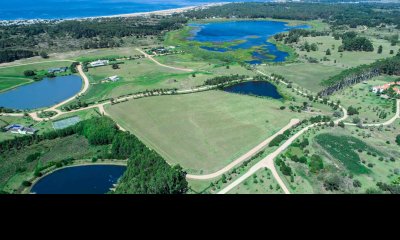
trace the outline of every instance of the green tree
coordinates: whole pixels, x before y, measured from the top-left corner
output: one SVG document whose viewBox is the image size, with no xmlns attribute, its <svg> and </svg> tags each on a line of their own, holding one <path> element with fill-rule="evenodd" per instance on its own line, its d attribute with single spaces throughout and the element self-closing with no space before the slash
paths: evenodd
<svg viewBox="0 0 400 240">
<path fill-rule="evenodd" d="M 349 116 L 359 114 L 358 110 L 352 106 L 349 106 L 347 110 L 348 111 L 348 115 L 351 115 Z"/>
<path fill-rule="evenodd" d="M 400 147 L 400 134 L 396 136 L 396 142 Z"/>
<path fill-rule="evenodd" d="M 326 51 L 326 55 L 331 55 L 331 53 L 330 49 L 327 49 Z"/>
<path fill-rule="evenodd" d="M 113 63 L 115 64 L 112 64 L 112 69 L 114 69 L 115 70 L 120 68 L 118 64 L 117 63 Z"/>
<path fill-rule="evenodd" d="M 383 49 L 382 45 L 381 44 L 378 48 L 378 49 L 377 53 L 380 54 L 382 53 Z"/>
<path fill-rule="evenodd" d="M 41 57 L 45 59 L 49 58 L 49 56 L 46 52 L 42 51 L 41 50 L 40 55 Z"/>
<path fill-rule="evenodd" d="M 310 171 L 314 173 L 316 173 L 323 169 L 324 167 L 323 161 L 321 157 L 318 155 L 314 155 L 316 154 L 312 155 L 310 163 Z"/>
</svg>

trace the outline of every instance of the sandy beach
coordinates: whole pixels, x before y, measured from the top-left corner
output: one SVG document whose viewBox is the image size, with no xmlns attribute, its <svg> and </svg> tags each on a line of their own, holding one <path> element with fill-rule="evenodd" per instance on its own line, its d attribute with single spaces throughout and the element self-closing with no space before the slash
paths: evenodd
<svg viewBox="0 0 400 240">
<path fill-rule="evenodd" d="M 78 19 L 92 19 L 105 18 L 126 17 L 134 17 L 143 16 L 156 15 L 165 16 L 174 14 L 178 13 L 182 13 L 187 11 L 199 9 L 204 9 L 215 6 L 220 6 L 230 3 L 228 2 L 220 2 L 218 3 L 203 4 L 201 5 L 184 7 L 180 8 L 161 10 L 146 12 L 130 13 L 126 14 L 122 14 L 105 16 L 90 17 L 80 18 Z"/>
</svg>

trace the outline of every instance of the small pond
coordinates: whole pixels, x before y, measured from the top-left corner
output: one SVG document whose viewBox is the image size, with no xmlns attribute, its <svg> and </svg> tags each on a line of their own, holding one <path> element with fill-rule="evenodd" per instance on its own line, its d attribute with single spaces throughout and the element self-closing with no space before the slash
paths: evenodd
<svg viewBox="0 0 400 240">
<path fill-rule="evenodd" d="M 244 82 L 240 83 L 224 88 L 224 91 L 232 93 L 242 94 L 246 95 L 250 95 L 266 97 L 270 97 L 276 99 L 281 99 L 283 98 L 279 93 L 276 87 L 272 84 L 268 82 L 262 81 L 250 81 L 248 82 Z"/>
<path fill-rule="evenodd" d="M 31 192 L 38 194 L 104 194 L 110 191 L 110 190 L 126 170 L 126 166 L 106 165 L 90 165 L 86 166 L 82 166 L 70 167 L 58 170 L 42 178 L 32 187 Z"/>
</svg>

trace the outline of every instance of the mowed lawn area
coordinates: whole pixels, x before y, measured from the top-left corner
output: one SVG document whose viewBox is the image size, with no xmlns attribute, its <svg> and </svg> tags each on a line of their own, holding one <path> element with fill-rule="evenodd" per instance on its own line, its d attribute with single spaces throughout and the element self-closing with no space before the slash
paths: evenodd
<svg viewBox="0 0 400 240">
<path fill-rule="evenodd" d="M 0 92 L 3 92 L 19 86 L 33 82 L 33 80 L 27 78 L 11 77 L 0 77 Z"/>
<path fill-rule="evenodd" d="M 112 69 L 112 66 L 106 66 L 94 68 L 89 68 L 88 76 L 91 83 L 88 93 L 80 99 L 83 101 L 90 102 L 111 98 L 119 97 L 126 94 L 135 93 L 141 91 L 156 89 L 170 89 L 174 88 L 183 89 L 189 89 L 203 84 L 208 79 L 217 76 L 235 74 L 253 75 L 255 74 L 237 65 L 231 65 L 228 70 L 226 66 L 212 65 L 203 62 L 187 65 L 194 70 L 194 73 L 176 70 L 160 66 L 148 59 L 139 59 L 137 60 L 129 60 L 119 65 L 119 69 Z M 182 67 L 187 66 L 183 64 L 173 62 L 180 59 L 186 63 L 187 59 L 185 56 L 175 55 L 177 56 L 165 56 L 161 58 L 170 66 Z M 121 78 L 116 82 L 102 82 L 102 80 L 115 75 Z"/>
<path fill-rule="evenodd" d="M 279 110 L 279 107 L 284 104 L 280 101 L 227 93 L 222 91 L 209 91 L 203 93 L 145 98 L 115 105 L 106 107 L 107 112 L 123 127 L 135 134 L 149 146 L 161 154 L 171 164 L 180 164 L 191 173 L 209 173 L 218 170 L 254 147 L 289 123 L 290 119 L 303 116 L 302 114 Z"/>
<path fill-rule="evenodd" d="M 315 92 L 319 92 L 324 88 L 321 84 L 322 81 L 326 79 L 339 73 L 345 69 L 335 66 L 328 66 L 318 63 L 314 64 L 308 63 L 292 63 L 294 64 L 280 65 L 274 65 L 260 66 L 259 70 L 265 73 L 270 74 L 272 73 L 284 76 L 287 80 L 291 81 L 308 90 Z"/>
</svg>

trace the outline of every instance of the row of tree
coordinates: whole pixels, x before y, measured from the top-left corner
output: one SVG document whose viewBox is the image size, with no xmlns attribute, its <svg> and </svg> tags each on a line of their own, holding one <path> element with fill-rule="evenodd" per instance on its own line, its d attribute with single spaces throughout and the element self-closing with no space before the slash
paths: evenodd
<svg viewBox="0 0 400 240">
<path fill-rule="evenodd" d="M 0 63 L 9 62 L 25 58 L 29 58 L 31 57 L 38 56 L 38 52 L 27 50 L 0 50 Z"/>
<path fill-rule="evenodd" d="M 382 74 L 393 75 L 400 75 L 400 51 L 396 56 L 380 60 L 368 65 L 361 65 L 357 67 L 345 70 L 340 73 L 325 80 L 321 84 L 327 87 L 319 93 L 318 96 L 325 96 L 330 95 L 337 91 L 341 90 L 349 86 L 365 81 Z"/>
</svg>

